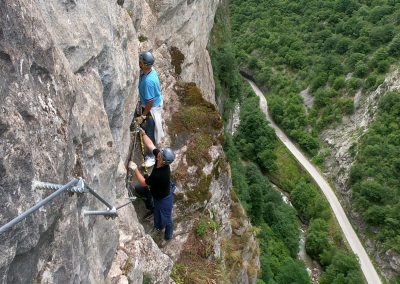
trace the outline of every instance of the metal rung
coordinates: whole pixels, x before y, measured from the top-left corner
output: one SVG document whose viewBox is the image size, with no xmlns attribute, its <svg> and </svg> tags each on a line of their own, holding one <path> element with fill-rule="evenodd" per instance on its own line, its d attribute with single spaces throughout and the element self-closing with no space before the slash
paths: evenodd
<svg viewBox="0 0 400 284">
<path fill-rule="evenodd" d="M 114 206 L 111 210 L 86 210 L 83 212 L 85 216 L 90 215 L 99 215 L 108 216 L 114 218 L 118 216 L 117 210 Z"/>
</svg>

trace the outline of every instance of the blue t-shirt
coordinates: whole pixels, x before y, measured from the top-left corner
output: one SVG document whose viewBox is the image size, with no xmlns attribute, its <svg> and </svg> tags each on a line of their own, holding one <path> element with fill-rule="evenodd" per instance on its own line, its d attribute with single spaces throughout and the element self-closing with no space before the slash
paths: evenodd
<svg viewBox="0 0 400 284">
<path fill-rule="evenodd" d="M 144 107 L 148 101 L 149 101 L 153 99 L 154 100 L 153 107 L 155 107 L 162 106 L 162 102 L 163 102 L 159 79 L 156 70 L 152 67 L 151 71 L 147 74 L 143 74 L 140 76 L 139 85 L 139 89 L 140 103 L 142 107 Z"/>
</svg>

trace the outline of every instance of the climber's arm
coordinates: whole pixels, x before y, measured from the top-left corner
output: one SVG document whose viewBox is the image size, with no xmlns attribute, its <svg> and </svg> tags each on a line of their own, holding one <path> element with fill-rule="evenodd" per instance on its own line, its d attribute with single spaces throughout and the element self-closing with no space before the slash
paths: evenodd
<svg viewBox="0 0 400 284">
<path fill-rule="evenodd" d="M 145 186 L 149 186 L 146 183 L 144 176 L 143 176 L 139 170 L 137 164 L 132 161 L 130 161 L 128 166 L 134 173 L 137 179 L 140 184 L 140 185 Z"/>
</svg>

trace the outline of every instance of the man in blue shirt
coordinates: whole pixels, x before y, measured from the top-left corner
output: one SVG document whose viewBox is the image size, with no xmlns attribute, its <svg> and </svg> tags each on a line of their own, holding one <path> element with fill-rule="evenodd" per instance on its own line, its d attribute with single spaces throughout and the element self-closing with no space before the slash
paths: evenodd
<svg viewBox="0 0 400 284">
<path fill-rule="evenodd" d="M 140 54 L 139 59 L 139 64 L 141 72 L 139 83 L 140 113 L 141 115 L 136 118 L 136 122 L 140 125 L 145 122 L 144 128 L 147 135 L 156 146 L 164 135 L 162 124 L 162 115 L 161 117 L 163 101 L 159 78 L 157 73 L 153 66 L 155 59 L 151 52 L 147 51 Z M 152 167 L 155 163 L 154 154 L 150 153 L 146 156 L 145 165 L 147 167 Z"/>
</svg>

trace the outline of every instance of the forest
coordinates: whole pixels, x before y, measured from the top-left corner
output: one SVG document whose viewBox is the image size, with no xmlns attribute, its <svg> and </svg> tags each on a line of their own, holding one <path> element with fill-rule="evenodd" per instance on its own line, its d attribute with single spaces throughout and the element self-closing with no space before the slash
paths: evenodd
<svg viewBox="0 0 400 284">
<path fill-rule="evenodd" d="M 399 60 L 400 54 L 400 2 L 393 0 L 337 0 L 333 1 L 305 0 L 294 1 L 286 0 L 230 0 L 230 9 L 232 29 L 232 39 L 236 57 L 242 69 L 251 74 L 267 92 L 268 100 L 273 117 L 298 144 L 311 155 L 316 155 L 319 148 L 318 136 L 323 129 L 341 121 L 342 117 L 355 111 L 353 101 L 356 93 L 374 90 L 382 82 L 391 65 Z M 303 106 L 303 100 L 298 94 L 304 90 L 313 98 L 313 105 L 308 109 Z"/>
<path fill-rule="evenodd" d="M 224 116 L 225 122 L 229 122 L 234 104 L 240 103 L 240 125 L 233 137 L 226 131 L 224 149 L 231 167 L 233 186 L 235 191 L 257 231 L 261 250 L 260 260 L 261 266 L 258 283 L 312 283 L 303 263 L 297 259 L 299 247 L 299 231 L 300 221 L 309 226 L 306 238 L 306 252 L 323 267 L 323 272 L 320 278 L 320 283 L 363 283 L 364 281 L 356 258 L 345 245 L 340 230 L 333 217 L 328 204 L 319 190 L 275 136 L 273 129 L 269 126 L 264 114 L 259 109 L 259 100 L 244 80 L 240 76 L 238 63 L 230 35 L 229 24 L 226 23 L 227 11 L 220 9 L 216 16 L 209 49 L 212 61 L 216 88 L 216 98 Z M 285 203 L 273 183 L 289 194 L 293 207 Z"/>
<path fill-rule="evenodd" d="M 274 119 L 285 131 L 319 166 L 323 167 L 324 159 L 323 145 L 320 136 L 323 131 L 340 124 L 344 116 L 351 115 L 358 106 L 354 103 L 357 97 L 365 97 L 376 90 L 384 81 L 386 76 L 399 69 L 400 47 L 400 2 L 393 0 L 340 0 L 324 1 L 312 0 L 308 1 L 270 0 L 230 0 L 229 7 L 232 38 L 232 52 L 241 72 L 250 75 L 262 87 L 268 100 L 269 109 Z M 368 238 L 376 242 L 376 249 L 381 253 L 390 249 L 400 254 L 400 194 L 399 139 L 400 117 L 399 92 L 390 92 L 381 97 L 377 112 L 367 131 L 360 134 L 361 139 L 350 148 L 355 161 L 350 172 L 350 178 L 347 185 L 351 193 L 351 207 L 357 217 L 358 230 Z M 295 199 L 299 193 L 305 201 L 310 196 L 307 190 L 291 191 L 291 199 Z M 310 230 L 325 227 L 312 218 Z M 298 214 L 304 217 L 306 210 L 299 209 Z M 306 98 L 311 99 L 311 104 L 306 104 Z"/>
</svg>

